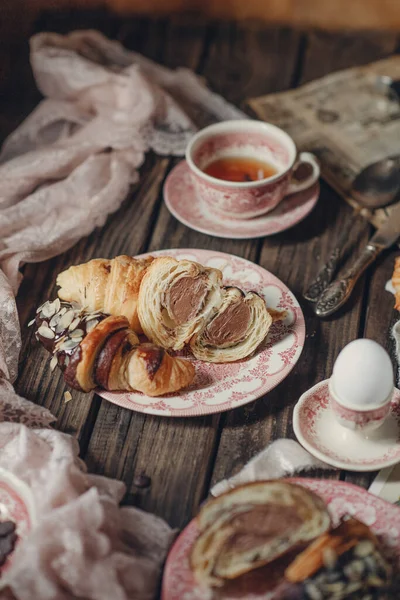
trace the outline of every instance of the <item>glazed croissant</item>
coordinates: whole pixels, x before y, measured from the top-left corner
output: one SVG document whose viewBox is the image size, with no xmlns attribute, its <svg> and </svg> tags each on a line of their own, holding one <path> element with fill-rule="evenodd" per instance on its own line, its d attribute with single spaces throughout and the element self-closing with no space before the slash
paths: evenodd
<svg viewBox="0 0 400 600">
<path fill-rule="evenodd" d="M 130 329 L 128 319 L 124 316 L 108 316 L 100 312 L 89 312 L 76 304 L 66 303 L 57 299 L 53 302 L 47 302 L 38 309 L 36 318 L 31 324 L 36 323 L 36 337 L 53 356 L 51 363 L 52 370 L 58 365 L 64 373 L 64 380 L 73 388 L 87 392 L 97 387 L 107 390 L 140 391 L 152 397 L 176 391 L 192 383 L 195 371 L 193 365 L 186 360 L 169 356 L 163 349 L 150 343 L 140 344 L 137 335 Z"/>
<path fill-rule="evenodd" d="M 138 334 L 143 333 L 138 317 L 137 307 L 140 284 L 147 268 L 154 258 L 135 259 L 131 257 L 122 255 L 110 260 L 104 259 L 95 259 L 81 265 L 73 266 L 59 274 L 57 278 L 57 284 L 60 288 L 58 295 L 60 299 L 69 302 L 76 302 L 90 311 L 99 311 L 116 316 L 124 316 L 128 319 L 131 329 Z"/>
</svg>

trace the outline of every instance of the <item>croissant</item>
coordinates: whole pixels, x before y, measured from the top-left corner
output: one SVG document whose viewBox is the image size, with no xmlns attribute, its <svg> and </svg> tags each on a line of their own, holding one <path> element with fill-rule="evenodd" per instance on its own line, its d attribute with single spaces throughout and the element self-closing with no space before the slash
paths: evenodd
<svg viewBox="0 0 400 600">
<path fill-rule="evenodd" d="M 53 302 L 47 302 L 39 307 L 35 319 L 31 322 L 36 324 L 36 337 L 53 356 L 51 363 L 52 370 L 58 365 L 63 372 L 65 381 L 73 388 L 87 392 L 97 387 L 107 390 L 139 391 L 150 396 L 156 396 L 177 391 L 191 383 L 195 373 L 194 367 L 189 361 L 168 355 L 163 349 L 151 344 L 140 344 L 137 335 L 130 328 L 128 319 L 124 316 L 108 316 L 100 312 L 90 312 L 75 304 L 61 302 L 58 298 Z"/>
<path fill-rule="evenodd" d="M 395 291 L 395 304 L 394 308 L 399 311 L 400 311 L 400 256 L 399 256 L 395 258 L 395 262 L 394 269 L 392 276 L 392 284 Z"/>
<path fill-rule="evenodd" d="M 190 555 L 190 566 L 198 582 L 208 586 L 222 586 L 227 580 L 234 579 L 261 566 L 267 565 L 301 545 L 310 542 L 328 529 L 330 525 L 330 516 L 322 500 L 312 492 L 301 486 L 281 480 L 251 482 L 240 486 L 206 502 L 197 517 L 197 525 L 200 532 L 192 547 Z"/>
<path fill-rule="evenodd" d="M 141 282 L 138 307 L 139 319 L 144 332 L 151 341 L 167 349 L 180 350 L 202 326 L 205 320 L 209 319 L 221 304 L 222 300 L 222 274 L 220 270 L 206 267 L 188 260 L 177 260 L 171 257 L 161 257 L 155 259 L 148 268 Z"/>
<path fill-rule="evenodd" d="M 76 302 L 89 311 L 98 311 L 117 316 L 124 316 L 128 319 L 131 329 L 139 334 L 143 332 L 139 322 L 137 308 L 140 283 L 147 268 L 154 258 L 136 259 L 122 255 L 111 260 L 103 259 L 95 259 L 83 264 L 71 267 L 59 274 L 57 278 L 57 284 L 60 288 L 58 295 L 60 299 L 69 302 Z"/>
<path fill-rule="evenodd" d="M 226 362 L 235 361 L 251 355 L 264 340 L 272 323 L 272 318 L 268 312 L 264 300 L 254 292 L 245 293 L 236 287 L 225 287 L 223 291 L 223 299 L 222 304 L 218 310 L 208 321 L 204 321 L 200 331 L 191 338 L 190 347 L 194 355 L 197 359 L 209 362 Z"/>
</svg>

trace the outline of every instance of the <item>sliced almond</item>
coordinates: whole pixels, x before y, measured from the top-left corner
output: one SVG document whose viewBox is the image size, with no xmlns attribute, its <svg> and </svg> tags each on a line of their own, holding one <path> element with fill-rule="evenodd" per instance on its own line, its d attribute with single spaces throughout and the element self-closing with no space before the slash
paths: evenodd
<svg viewBox="0 0 400 600">
<path fill-rule="evenodd" d="M 45 317 L 46 318 L 50 318 L 56 313 L 56 309 L 54 305 L 54 303 L 46 303 L 43 307 L 41 313 L 41 315 Z"/>
<path fill-rule="evenodd" d="M 69 331 L 72 331 L 76 329 L 76 328 L 79 324 L 81 319 L 79 318 L 81 317 L 76 317 L 71 323 L 69 326 Z"/>
<path fill-rule="evenodd" d="M 28 324 L 28 328 L 29 327 L 31 326 L 35 323 L 36 319 L 32 319 Z"/>
<path fill-rule="evenodd" d="M 74 319 L 75 315 L 74 311 L 72 310 L 68 310 L 61 318 L 59 325 L 65 329 L 67 329 L 71 324 Z"/>
<path fill-rule="evenodd" d="M 61 303 L 59 298 L 56 298 L 54 302 L 53 303 L 56 312 L 60 311 L 61 307 Z"/>
<path fill-rule="evenodd" d="M 58 363 L 57 357 L 58 356 L 54 355 L 51 360 L 50 363 L 50 367 L 51 371 L 54 371 Z"/>
<path fill-rule="evenodd" d="M 87 333 L 91 332 L 96 326 L 98 323 L 99 322 L 98 319 L 92 319 L 86 322 L 86 329 Z"/>
<path fill-rule="evenodd" d="M 37 330 L 39 335 L 45 338 L 49 339 L 53 339 L 55 336 L 54 332 L 46 325 L 42 324 Z"/>
<path fill-rule="evenodd" d="M 70 359 L 68 355 L 65 356 L 64 365 L 67 367 L 69 365 Z"/>
<path fill-rule="evenodd" d="M 65 403 L 70 402 L 68 401 L 72 400 L 72 396 L 70 392 L 68 391 L 67 390 L 64 394 L 64 399 Z"/>
<path fill-rule="evenodd" d="M 73 339 L 79 338 L 83 338 L 84 332 L 82 329 L 76 329 L 70 333 L 70 338 Z"/>
<path fill-rule="evenodd" d="M 51 328 L 55 328 L 59 323 L 61 319 L 61 316 L 59 312 L 57 312 L 51 319 L 49 323 L 49 325 Z"/>
<path fill-rule="evenodd" d="M 65 341 L 60 348 L 62 350 L 71 350 L 78 346 L 79 344 L 80 343 L 76 340 L 74 340 L 70 339 L 70 340 Z"/>
<path fill-rule="evenodd" d="M 61 316 L 65 314 L 67 312 L 67 308 L 65 307 L 64 307 L 60 309 L 59 313 Z"/>
</svg>

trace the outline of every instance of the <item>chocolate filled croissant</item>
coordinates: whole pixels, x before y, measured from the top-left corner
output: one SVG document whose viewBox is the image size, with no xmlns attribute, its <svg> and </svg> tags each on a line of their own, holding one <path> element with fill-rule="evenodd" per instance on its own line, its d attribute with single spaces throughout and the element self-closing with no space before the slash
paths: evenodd
<svg viewBox="0 0 400 600">
<path fill-rule="evenodd" d="M 214 315 L 209 319 L 204 321 L 198 333 L 194 335 L 190 342 L 190 347 L 194 355 L 198 359 L 209 362 L 227 362 L 239 360 L 251 355 L 265 339 L 272 323 L 272 318 L 268 312 L 264 300 L 254 292 L 245 293 L 236 287 L 227 287 L 222 289 L 223 299 L 222 304 Z"/>
<path fill-rule="evenodd" d="M 176 391 L 192 383 L 195 371 L 193 365 L 186 360 L 169 356 L 163 349 L 151 344 L 140 344 L 138 337 L 130 328 L 128 320 L 125 316 L 108 316 L 101 312 L 89 312 L 76 304 L 66 303 L 57 299 L 53 302 L 47 302 L 38 309 L 36 318 L 31 324 L 36 323 L 36 337 L 53 356 L 51 363 L 52 370 L 58 365 L 63 372 L 65 381 L 73 388 L 87 392 L 97 387 L 112 391 L 140 391 L 152 397 Z"/>
<path fill-rule="evenodd" d="M 103 259 L 95 259 L 83 264 L 71 267 L 59 274 L 57 278 L 57 284 L 60 288 L 58 295 L 60 299 L 69 302 L 76 302 L 89 311 L 100 311 L 107 314 L 117 316 L 124 316 L 128 319 L 131 329 L 139 334 L 143 332 L 138 317 L 137 307 L 140 284 L 148 266 L 154 261 L 152 257 L 137 259 L 122 255 L 111 260 Z"/>
<path fill-rule="evenodd" d="M 146 336 L 153 342 L 167 349 L 180 350 L 188 343 L 193 335 L 198 332 L 203 325 L 204 321 L 212 316 L 221 304 L 222 300 L 222 293 L 221 289 L 222 275 L 221 270 L 205 267 L 193 261 L 183 260 L 179 261 L 171 257 L 161 257 L 155 259 L 148 268 L 142 280 L 140 289 L 138 310 L 140 323 Z"/>
</svg>

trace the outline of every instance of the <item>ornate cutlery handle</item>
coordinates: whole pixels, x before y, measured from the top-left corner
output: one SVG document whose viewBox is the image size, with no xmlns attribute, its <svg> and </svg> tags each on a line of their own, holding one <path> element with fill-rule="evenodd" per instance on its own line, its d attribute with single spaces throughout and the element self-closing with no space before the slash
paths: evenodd
<svg viewBox="0 0 400 600">
<path fill-rule="evenodd" d="M 305 299 L 311 302 L 317 302 L 321 294 L 328 286 L 332 280 L 338 265 L 342 250 L 348 239 L 351 229 L 354 225 L 354 220 L 352 218 L 347 221 L 340 234 L 337 242 L 326 263 L 320 271 L 314 281 L 310 285 L 304 295 Z"/>
<path fill-rule="evenodd" d="M 338 280 L 333 282 L 322 294 L 317 303 L 315 308 L 315 312 L 318 316 L 323 317 L 329 316 L 338 310 L 348 299 L 358 279 L 367 268 L 377 257 L 383 249 L 383 247 L 370 243 L 365 248 L 362 253 L 351 268 L 347 271 L 343 277 Z"/>
</svg>

